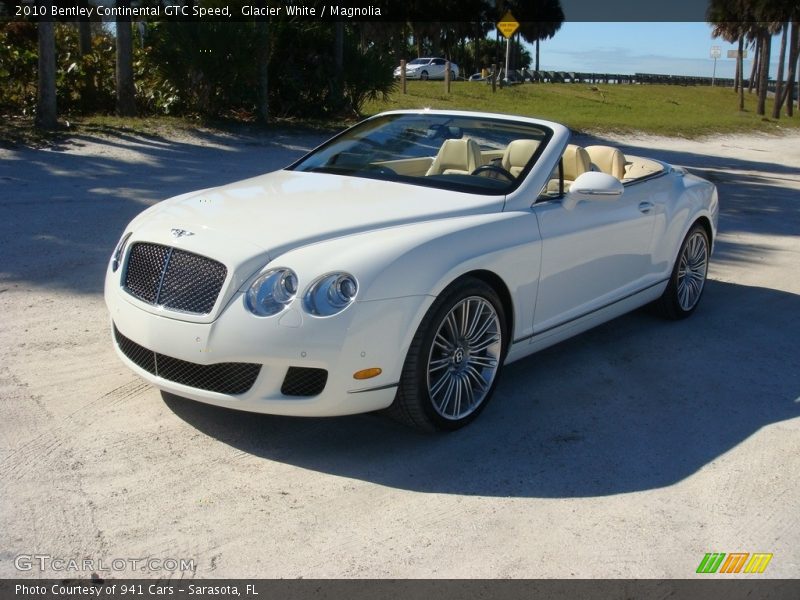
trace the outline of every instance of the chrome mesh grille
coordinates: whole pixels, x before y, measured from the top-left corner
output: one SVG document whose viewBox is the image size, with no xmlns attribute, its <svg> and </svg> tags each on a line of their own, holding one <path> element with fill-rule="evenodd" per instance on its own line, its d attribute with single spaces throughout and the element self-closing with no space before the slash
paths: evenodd
<svg viewBox="0 0 800 600">
<path fill-rule="evenodd" d="M 196 314 L 208 314 L 215 304 L 227 274 L 227 269 L 223 264 L 202 256 L 164 245 L 148 243 L 134 243 L 131 248 L 126 269 L 124 288 L 127 292 L 145 302 L 184 312 Z"/>
<path fill-rule="evenodd" d="M 253 363 L 219 363 L 208 365 L 197 364 L 154 352 L 125 337 L 114 325 L 114 335 L 118 346 L 124 355 L 141 368 L 164 379 L 199 389 L 226 394 L 235 395 L 247 392 L 252 386 L 260 373 L 261 365 Z"/>
</svg>

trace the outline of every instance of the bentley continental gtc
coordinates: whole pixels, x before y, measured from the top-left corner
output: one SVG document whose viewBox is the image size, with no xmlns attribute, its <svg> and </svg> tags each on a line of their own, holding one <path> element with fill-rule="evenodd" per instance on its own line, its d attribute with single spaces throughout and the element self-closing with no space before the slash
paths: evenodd
<svg viewBox="0 0 800 600">
<path fill-rule="evenodd" d="M 487 113 L 417 110 L 381 113 L 342 132 L 282 170 L 168 199 L 145 210 L 126 227 L 108 265 L 105 287 L 114 345 L 124 363 L 157 388 L 189 399 L 235 409 L 280 415 L 331 416 L 382 410 L 424 431 L 456 429 L 472 421 L 490 400 L 504 365 L 649 303 L 670 319 L 692 315 L 701 299 L 719 219 L 717 190 L 711 183 L 659 160 L 624 154 L 614 146 L 572 144 L 568 127 L 543 120 Z"/>
</svg>

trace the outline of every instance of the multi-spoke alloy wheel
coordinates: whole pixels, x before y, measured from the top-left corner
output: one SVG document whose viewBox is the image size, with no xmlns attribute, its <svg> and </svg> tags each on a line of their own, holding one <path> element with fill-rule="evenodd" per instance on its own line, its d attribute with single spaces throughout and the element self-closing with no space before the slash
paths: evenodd
<svg viewBox="0 0 800 600">
<path fill-rule="evenodd" d="M 708 264 L 708 244 L 705 234 L 699 231 L 694 231 L 687 241 L 679 260 L 677 279 L 677 296 L 680 307 L 686 311 L 691 310 L 699 300 L 704 286 Z"/>
<path fill-rule="evenodd" d="M 454 283 L 438 297 L 420 324 L 408 352 L 395 402 L 388 411 L 391 416 L 408 424 L 427 431 L 438 429 L 452 430 L 462 427 L 475 418 L 486 405 L 492 396 L 505 356 L 507 341 L 505 314 L 502 302 L 496 291 L 486 283 L 477 279 L 465 278 Z"/>
<path fill-rule="evenodd" d="M 437 413 L 445 419 L 456 420 L 469 415 L 483 402 L 495 378 L 501 355 L 502 337 L 499 318 L 492 304 L 486 299 L 476 296 L 471 296 L 459 302 L 447 314 L 438 327 L 428 358 L 427 379 L 428 392 Z"/>
<path fill-rule="evenodd" d="M 701 225 L 696 224 L 689 232 L 682 243 L 670 280 L 662 296 L 656 304 L 662 314 L 673 319 L 680 319 L 689 316 L 696 308 L 704 290 L 709 262 L 710 250 L 710 244 L 707 232 Z"/>
</svg>

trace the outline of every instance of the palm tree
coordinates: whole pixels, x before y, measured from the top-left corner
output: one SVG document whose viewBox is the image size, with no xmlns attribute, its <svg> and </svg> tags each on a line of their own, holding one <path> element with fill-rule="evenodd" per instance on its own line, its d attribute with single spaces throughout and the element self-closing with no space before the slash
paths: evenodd
<svg viewBox="0 0 800 600">
<path fill-rule="evenodd" d="M 783 91 L 783 96 L 780 100 L 781 104 L 786 103 L 786 112 L 787 116 L 793 116 L 794 106 L 794 89 L 797 73 L 798 56 L 800 53 L 800 21 L 796 17 L 792 23 L 789 47 L 789 59 L 787 81 Z"/>
<path fill-rule="evenodd" d="M 535 44 L 535 70 L 539 71 L 540 41 L 552 38 L 560 28 L 564 20 L 564 14 L 559 0 L 507 0 L 504 5 L 509 9 L 520 24 L 519 32 L 522 38 L 529 43 Z"/>
<path fill-rule="evenodd" d="M 780 49 L 779 54 L 778 70 L 775 95 L 773 105 L 772 118 L 777 119 L 780 117 L 780 113 L 782 106 L 782 102 L 784 98 L 783 91 L 784 64 L 786 55 L 786 50 L 789 27 L 789 23 L 783 23 Z"/>
<path fill-rule="evenodd" d="M 117 16 L 116 21 L 116 113 L 121 116 L 135 116 L 136 112 L 135 97 L 135 90 L 133 74 L 133 57 L 132 30 L 130 17 L 122 16 Z M 117 6 L 123 8 L 130 7 L 130 0 L 117 0 Z"/>
<path fill-rule="evenodd" d="M 51 130 L 57 126 L 56 77 L 56 66 L 55 47 L 54 22 L 41 17 L 38 23 L 38 85 L 36 123 L 37 127 Z M 42 6 L 50 8 L 49 3 L 36 3 Z"/>
<path fill-rule="evenodd" d="M 713 25 L 712 36 L 721 38 L 730 43 L 736 41 L 738 46 L 737 64 L 736 68 L 737 78 L 735 88 L 738 93 L 738 105 L 740 111 L 744 111 L 744 99 L 743 56 L 745 41 L 753 39 L 757 34 L 754 27 L 751 3 L 747 0 L 737 0 L 733 2 L 722 0 L 712 0 L 707 11 L 707 21 Z M 753 63 L 753 70 L 750 77 L 750 87 L 752 88 L 756 73 L 756 66 L 759 61 L 759 52 L 757 51 Z"/>
</svg>

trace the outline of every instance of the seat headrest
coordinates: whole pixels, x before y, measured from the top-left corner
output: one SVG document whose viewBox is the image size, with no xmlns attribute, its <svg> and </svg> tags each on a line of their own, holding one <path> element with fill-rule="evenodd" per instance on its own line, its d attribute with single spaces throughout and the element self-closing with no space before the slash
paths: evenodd
<svg viewBox="0 0 800 600">
<path fill-rule="evenodd" d="M 445 140 L 426 175 L 451 174 L 471 174 L 481 163 L 480 146 L 471 138 Z"/>
<path fill-rule="evenodd" d="M 568 144 L 563 154 L 563 167 L 565 180 L 574 181 L 577 177 L 583 173 L 591 170 L 591 161 L 587 152 L 584 148 L 573 144 Z"/>
<path fill-rule="evenodd" d="M 539 145 L 538 140 L 521 139 L 510 141 L 505 150 L 501 162 L 502 167 L 516 177 L 520 174 L 532 157 Z"/>
<path fill-rule="evenodd" d="M 600 171 L 613 176 L 621 180 L 625 177 L 625 156 L 620 150 L 611 146 L 595 145 L 585 147 L 591 161 Z"/>
</svg>

